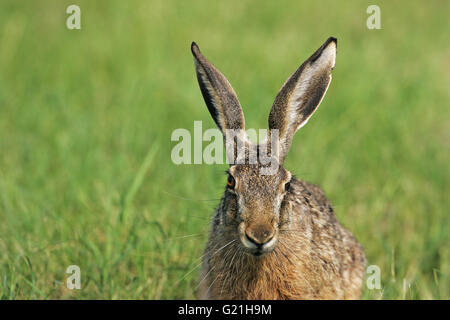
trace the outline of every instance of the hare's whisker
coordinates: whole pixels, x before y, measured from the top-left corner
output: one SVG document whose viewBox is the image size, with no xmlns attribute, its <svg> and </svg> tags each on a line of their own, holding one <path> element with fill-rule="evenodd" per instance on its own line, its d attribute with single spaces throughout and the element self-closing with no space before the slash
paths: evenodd
<svg viewBox="0 0 450 320">
<path fill-rule="evenodd" d="M 220 275 L 220 273 L 218 273 L 218 274 L 214 280 L 213 282 L 212 280 L 212 282 L 208 288 L 207 290 L 208 294 L 210 290 L 213 285 Z"/>
<path fill-rule="evenodd" d="M 215 266 L 213 266 L 206 274 L 198 284 L 195 289 L 196 291 L 199 288 L 201 284 L 207 277 L 215 268 Z"/>
<path fill-rule="evenodd" d="M 176 285 L 180 283 L 180 282 L 196 269 L 201 265 L 202 265 L 203 261 L 202 261 L 198 264 L 186 274 L 180 279 L 174 284 Z M 210 252 L 210 251 L 207 250 L 203 255 L 195 260 L 194 259 L 194 263 L 198 262 L 200 260 Z M 213 248 L 214 249 L 217 245 Z"/>
<path fill-rule="evenodd" d="M 183 280 L 190 274 L 200 266 L 202 265 L 203 261 L 202 261 L 187 273 L 180 279 L 174 284 L 177 285 Z"/>
<path fill-rule="evenodd" d="M 206 234 L 208 234 L 208 232 L 205 232 L 201 233 L 193 234 L 182 236 L 181 236 L 170 238 L 165 239 L 164 241 L 169 241 L 183 239 L 195 237 L 202 236 Z"/>
<path fill-rule="evenodd" d="M 211 257 L 213 257 L 220 251 L 232 243 L 236 241 L 236 239 L 234 239 L 232 240 L 225 245 L 223 246 L 214 253 Z"/>
<path fill-rule="evenodd" d="M 233 251 L 232 248 L 234 248 L 236 245 L 236 243 L 233 243 L 229 248 L 227 253 L 226 256 L 224 256 L 223 260 L 226 261 Z M 232 273 L 228 272 L 225 278 L 222 282 L 221 294 L 222 294 L 224 287 L 224 286 L 231 274 Z M 225 269 L 228 270 L 231 268 L 232 264 L 232 262 L 233 258 L 230 263 L 229 263 L 227 268 Z M 238 250 L 235 250 L 234 252 L 233 259 L 236 254 Z"/>
<path fill-rule="evenodd" d="M 203 258 L 208 254 L 219 245 L 217 243 L 213 248 L 205 250 L 204 254 L 198 258 L 194 260 L 194 264 L 195 263 Z"/>
<path fill-rule="evenodd" d="M 168 192 L 164 190 L 162 190 L 160 191 L 168 195 L 182 200 L 193 201 L 217 201 L 222 199 L 220 198 L 206 199 L 202 199 L 190 198 L 182 196 Z"/>
</svg>

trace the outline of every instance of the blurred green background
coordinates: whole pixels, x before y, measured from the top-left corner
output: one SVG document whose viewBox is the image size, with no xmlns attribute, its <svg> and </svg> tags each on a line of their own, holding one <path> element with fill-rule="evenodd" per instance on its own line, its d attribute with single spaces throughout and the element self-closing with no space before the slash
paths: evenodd
<svg viewBox="0 0 450 320">
<path fill-rule="evenodd" d="M 207 238 L 210 219 L 224 189 L 226 165 L 174 165 L 171 160 L 171 132 L 177 128 L 193 129 L 193 120 L 202 120 L 204 129 L 214 127 L 201 96 L 194 72 L 190 43 L 196 40 L 205 55 L 227 76 L 241 99 L 248 128 L 265 128 L 270 107 L 282 83 L 330 36 L 338 37 L 338 56 L 331 86 L 317 113 L 296 136 L 285 166 L 300 178 L 321 186 L 333 204 L 339 220 L 363 243 L 369 264 L 380 266 L 382 290 L 363 289 L 364 299 L 450 299 L 449 205 L 450 95 L 449 1 L 270 1 L 28 1 L 0 1 L 0 299 L 129 299 L 194 298 L 202 252 Z M 66 29 L 66 7 L 72 3 L 81 6 L 81 30 Z M 70 264 L 81 267 L 81 290 L 67 290 L 65 270 Z M 366 28 L 367 6 L 374 3 L 381 7 L 381 30 L 370 30 Z"/>
</svg>

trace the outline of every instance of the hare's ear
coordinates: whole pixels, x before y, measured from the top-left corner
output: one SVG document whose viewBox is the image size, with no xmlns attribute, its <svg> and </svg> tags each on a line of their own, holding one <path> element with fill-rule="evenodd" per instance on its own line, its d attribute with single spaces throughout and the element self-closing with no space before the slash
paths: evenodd
<svg viewBox="0 0 450 320">
<path fill-rule="evenodd" d="M 279 141 L 279 163 L 282 164 L 289 150 L 295 132 L 305 124 L 318 107 L 324 96 L 331 81 L 331 70 L 334 68 L 336 55 L 337 42 L 336 38 L 330 37 L 319 49 L 296 70 L 285 83 L 277 95 L 269 115 L 269 129 L 278 129 Z"/>
<path fill-rule="evenodd" d="M 245 124 L 243 112 L 235 92 L 228 81 L 222 73 L 217 69 L 203 56 L 195 42 L 192 42 L 191 49 L 194 59 L 198 82 L 205 102 L 212 117 L 218 127 L 225 136 L 225 129 L 232 129 L 236 130 L 240 129 L 245 130 Z"/>
</svg>

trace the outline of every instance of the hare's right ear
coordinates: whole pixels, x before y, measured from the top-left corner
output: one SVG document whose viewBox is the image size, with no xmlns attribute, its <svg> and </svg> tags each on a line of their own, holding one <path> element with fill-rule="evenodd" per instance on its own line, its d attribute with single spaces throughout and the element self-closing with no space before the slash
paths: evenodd
<svg viewBox="0 0 450 320">
<path fill-rule="evenodd" d="M 319 49 L 296 70 L 286 82 L 278 93 L 271 110 L 269 117 L 269 129 L 277 129 L 279 137 L 279 163 L 282 164 L 289 150 L 295 132 L 307 122 L 319 105 L 323 98 L 331 81 L 331 70 L 334 68 L 336 56 L 337 38 L 330 37 Z"/>
<path fill-rule="evenodd" d="M 228 81 L 222 73 L 218 70 L 203 56 L 195 42 L 192 42 L 191 49 L 194 59 L 198 82 L 204 99 L 210 113 L 217 126 L 225 136 L 226 134 L 225 130 L 229 129 L 238 130 L 240 129 L 245 130 L 245 124 L 243 112 L 235 92 Z"/>
</svg>

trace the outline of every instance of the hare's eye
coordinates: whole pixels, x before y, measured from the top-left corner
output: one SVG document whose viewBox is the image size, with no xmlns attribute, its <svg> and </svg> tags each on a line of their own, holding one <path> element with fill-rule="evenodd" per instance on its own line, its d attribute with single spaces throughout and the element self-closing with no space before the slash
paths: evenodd
<svg viewBox="0 0 450 320">
<path fill-rule="evenodd" d="M 286 184 L 285 182 L 285 186 L 283 187 L 285 187 L 285 191 L 289 191 L 290 187 L 290 182 L 289 180 Z"/>
<path fill-rule="evenodd" d="M 235 185 L 235 179 L 230 175 L 228 175 L 227 181 L 227 185 L 230 189 L 234 189 Z"/>
</svg>

